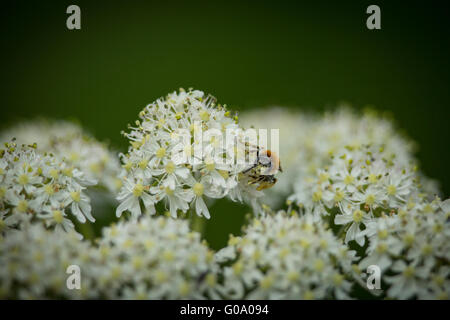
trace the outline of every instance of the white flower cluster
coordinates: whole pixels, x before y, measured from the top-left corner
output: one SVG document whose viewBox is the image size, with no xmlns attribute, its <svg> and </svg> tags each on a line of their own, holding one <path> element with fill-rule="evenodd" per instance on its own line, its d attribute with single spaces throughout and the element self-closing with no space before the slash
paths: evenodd
<svg viewBox="0 0 450 320">
<path fill-rule="evenodd" d="M 410 164 L 405 164 L 397 160 L 392 153 L 387 152 L 382 146 L 363 145 L 356 148 L 348 147 L 342 151 L 335 154 L 332 158 L 330 165 L 316 171 L 316 175 L 311 177 L 308 181 L 303 181 L 297 184 L 295 192 L 289 199 L 294 201 L 303 209 L 308 212 L 313 212 L 317 218 L 334 214 L 331 209 L 336 208 L 334 223 L 343 226 L 346 235 L 345 242 L 355 240 L 360 246 L 364 245 L 366 235 L 368 231 L 367 226 L 376 219 L 384 212 L 395 212 L 410 199 L 417 196 L 420 191 L 419 178 L 415 173 L 415 168 Z"/>
<path fill-rule="evenodd" d="M 142 203 L 145 211 L 151 214 L 155 214 L 155 205 L 160 202 L 165 202 L 172 217 L 177 217 L 179 213 L 186 213 L 190 207 L 194 207 L 197 215 L 209 218 L 210 214 L 204 199 L 216 199 L 229 196 L 233 201 L 250 199 L 255 203 L 257 197 L 261 196 L 261 192 L 248 183 L 248 177 L 240 173 L 246 169 L 246 165 L 223 159 L 235 159 L 236 153 L 244 149 L 236 147 L 236 140 L 240 140 L 242 133 L 237 123 L 237 116 L 232 116 L 225 106 L 216 105 L 214 98 L 196 90 L 185 91 L 180 89 L 179 93 L 175 92 L 148 105 L 140 114 L 140 120 L 136 122 L 136 127 L 130 127 L 131 132 L 124 134 L 132 142 L 127 154 L 122 155 L 125 171 L 124 184 L 118 197 L 120 203 L 115 214 L 119 216 L 125 211 L 130 211 L 134 218 L 142 213 Z M 224 141 L 230 132 L 235 134 Z"/>
<path fill-rule="evenodd" d="M 0 141 L 5 142 L 15 138 L 18 144 L 37 144 L 37 152 L 42 154 L 51 153 L 60 160 L 77 169 L 83 172 L 88 179 L 97 181 L 97 186 L 104 188 L 113 193 L 117 193 L 121 186 L 122 182 L 119 176 L 121 170 L 120 163 L 118 156 L 109 150 L 107 145 L 98 141 L 87 133 L 78 125 L 74 123 L 65 121 L 33 120 L 20 123 L 4 131 L 0 135 Z"/>
<path fill-rule="evenodd" d="M 221 263 L 227 263 L 223 270 L 224 283 L 220 290 L 225 297 L 236 299 L 319 299 L 330 298 L 347 299 L 352 286 L 350 281 L 351 267 L 355 254 L 333 236 L 331 231 L 326 229 L 323 223 L 314 222 L 311 215 L 298 216 L 295 212 L 289 216 L 284 212 L 280 211 L 274 215 L 267 215 L 259 219 L 254 219 L 242 237 L 231 237 L 228 246 L 217 253 L 217 261 Z"/>
<path fill-rule="evenodd" d="M 386 159 L 393 160 L 399 165 L 406 165 L 415 162 L 412 155 L 415 148 L 414 143 L 399 133 L 392 121 L 374 111 L 368 110 L 360 114 L 345 106 L 340 106 L 336 111 L 328 112 L 323 116 L 302 112 L 294 111 L 284 108 L 259 109 L 254 111 L 243 113 L 240 118 L 243 125 L 253 125 L 257 128 L 280 128 L 280 158 L 282 159 L 283 173 L 277 184 L 265 193 L 265 202 L 274 205 L 280 205 L 280 199 L 284 199 L 295 191 L 302 203 L 302 194 L 312 185 L 310 181 L 316 181 L 317 170 L 326 168 L 332 164 L 334 158 L 340 156 L 346 151 L 359 149 L 363 146 L 369 145 L 383 147 Z M 432 194 L 438 192 L 432 181 L 422 177 L 422 184 L 425 191 Z"/>
<path fill-rule="evenodd" d="M 216 298 L 217 272 L 213 254 L 201 240 L 199 234 L 190 231 L 187 222 L 164 217 L 152 218 L 147 216 L 140 219 L 127 222 L 123 221 L 104 230 L 102 239 L 94 245 L 87 241 L 78 241 L 75 233 L 59 233 L 51 232 L 39 224 L 32 224 L 20 231 L 9 234 L 0 244 L 0 298 L 18 298 L 22 299 L 41 298 L 70 298 L 147 299 L 177 299 L 188 298 L 193 299 Z M 80 290 L 68 290 L 66 283 L 69 275 L 65 272 L 70 265 L 78 266 L 80 270 Z"/>
<path fill-rule="evenodd" d="M 47 227 L 53 227 L 57 230 L 63 230 L 67 231 L 74 228 L 73 223 L 66 217 L 69 212 L 83 223 L 87 220 L 96 221 L 91 214 L 90 200 L 83 192 L 91 182 L 85 179 L 83 172 L 49 155 L 42 155 L 35 152 L 34 146 L 19 146 L 13 142 L 5 143 L 5 148 L 0 150 L 0 233 L 12 228 L 18 228 L 21 224 L 31 220 L 43 221 Z"/>
<path fill-rule="evenodd" d="M 410 200 L 398 210 L 397 214 L 391 214 L 385 215 L 368 225 L 368 229 L 371 230 L 370 244 L 367 250 L 367 256 L 359 264 L 361 270 L 370 265 L 378 265 L 386 275 L 386 282 L 390 287 L 387 293 L 388 298 L 406 299 L 410 298 L 427 299 L 450 299 L 450 224 L 449 220 L 450 214 L 450 199 L 443 202 L 437 198 L 431 202 L 417 198 Z"/>
<path fill-rule="evenodd" d="M 81 281 L 81 290 L 69 290 L 66 284 L 68 275 L 66 271 L 70 265 L 87 266 L 92 249 L 88 241 L 79 241 L 78 235 L 73 231 L 63 233 L 51 232 L 40 224 L 29 224 L 20 231 L 9 233 L 0 243 L 0 295 L 0 299 L 31 299 L 64 298 L 74 299 L 81 298 L 89 290 L 82 276 Z"/>
<path fill-rule="evenodd" d="M 280 109 L 250 112 L 244 117 L 247 123 L 263 129 L 280 129 L 280 154 L 283 170 L 278 183 L 267 192 L 266 202 L 278 205 L 287 198 L 287 211 L 274 211 L 258 203 L 264 189 L 277 182 L 274 176 L 280 166 L 276 154 L 251 145 L 236 116 L 201 91 L 181 89 L 148 105 L 139 115 L 140 119 L 125 135 L 130 141 L 128 153 L 120 155 L 123 167 L 106 146 L 85 135 L 80 127 L 66 122 L 30 122 L 5 132 L 0 140 L 15 136 L 22 145 L 8 141 L 0 154 L 0 298 L 62 298 L 155 299 L 349 299 L 365 285 L 363 270 L 375 264 L 382 270 L 382 297 L 397 299 L 450 299 L 450 200 L 440 201 L 436 186 L 418 170 L 412 142 L 400 135 L 390 121 L 371 112 L 360 115 L 345 107 L 321 117 Z M 241 236 L 231 236 L 227 246 L 215 254 L 185 220 L 176 218 L 191 214 L 210 218 L 207 202 L 224 197 L 252 203 L 255 214 Z M 121 201 L 116 210 L 117 217 L 130 211 L 132 219 L 121 221 L 103 229 L 103 235 L 93 243 L 79 238 L 69 217 L 73 214 L 80 222 L 93 221 L 90 197 L 85 193 L 98 182 Z M 81 268 L 81 290 L 69 290 L 66 284 L 70 264 Z M 151 217 L 143 214 L 167 211 L 166 216 Z M 250 157 L 255 152 L 257 160 L 239 162 Z"/>
<path fill-rule="evenodd" d="M 193 299 L 206 298 L 207 294 L 213 292 L 216 285 L 215 265 L 213 259 L 213 254 L 200 239 L 200 234 L 189 230 L 188 222 L 184 220 L 176 220 L 171 218 L 142 216 L 139 220 L 124 221 L 103 230 L 103 235 L 98 245 L 98 254 L 96 267 L 91 275 L 106 298 L 115 299 L 175 299 L 188 298 Z"/>
</svg>

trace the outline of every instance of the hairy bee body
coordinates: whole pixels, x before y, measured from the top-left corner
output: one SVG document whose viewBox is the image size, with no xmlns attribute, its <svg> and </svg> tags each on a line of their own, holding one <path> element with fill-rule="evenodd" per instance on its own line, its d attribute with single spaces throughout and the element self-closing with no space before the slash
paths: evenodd
<svg viewBox="0 0 450 320">
<path fill-rule="evenodd" d="M 257 190 L 263 190 L 271 187 L 277 182 L 277 178 L 275 178 L 275 174 L 282 171 L 279 158 L 275 153 L 269 150 L 260 150 L 258 147 L 257 152 L 256 162 L 250 168 L 246 169 L 243 173 L 249 177 L 248 184 L 257 184 Z"/>
</svg>

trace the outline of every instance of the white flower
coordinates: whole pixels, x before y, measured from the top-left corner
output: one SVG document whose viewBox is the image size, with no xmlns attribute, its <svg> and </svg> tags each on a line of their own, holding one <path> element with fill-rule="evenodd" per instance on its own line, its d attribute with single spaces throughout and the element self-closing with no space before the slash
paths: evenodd
<svg viewBox="0 0 450 320">
<path fill-rule="evenodd" d="M 121 202 L 116 211 L 116 215 L 119 217 L 122 213 L 122 212 L 127 210 L 130 211 L 133 217 L 137 217 L 141 215 L 141 210 L 140 199 L 143 202 L 146 209 L 149 214 L 153 214 L 156 212 L 154 206 L 155 202 L 155 198 L 146 191 L 149 189 L 139 182 L 135 183 L 129 180 L 126 180 L 118 196 L 118 200 Z"/>
<path fill-rule="evenodd" d="M 95 293 L 96 289 L 90 286 L 88 281 L 84 274 L 89 274 L 89 266 L 87 257 L 91 255 L 92 246 L 88 242 L 80 241 L 78 236 L 71 227 L 66 233 L 57 229 L 50 231 L 41 224 L 28 224 L 19 231 L 9 233 L 0 243 L 0 280 L 0 297 L 8 299 L 43 299 L 54 298 L 58 299 L 65 298 L 73 299 L 86 298 L 88 292 Z M 82 268 L 81 285 L 81 290 L 68 290 L 66 282 L 68 275 L 66 271 L 69 265 L 77 265 Z"/>
<path fill-rule="evenodd" d="M 318 169 L 324 169 L 332 163 L 333 159 L 339 159 L 343 151 L 357 150 L 366 145 L 383 146 L 386 161 L 393 160 L 397 163 L 404 165 L 409 164 L 413 159 L 414 143 L 398 133 L 397 129 L 391 121 L 372 111 L 361 113 L 355 111 L 346 106 L 338 106 L 335 111 L 327 112 L 324 116 L 280 107 L 263 109 L 259 108 L 254 110 L 241 113 L 240 118 L 242 124 L 246 126 L 252 125 L 256 128 L 279 129 L 280 145 L 280 157 L 282 161 L 283 173 L 276 185 L 265 193 L 264 202 L 278 206 L 288 195 L 292 194 L 291 200 L 300 202 L 306 207 L 311 207 L 312 203 L 305 203 L 302 194 L 310 188 L 310 179 L 316 175 Z M 439 193 L 432 182 L 424 176 L 420 177 L 430 194 Z M 358 161 L 357 154 L 349 155 L 347 159 Z M 370 172 L 377 175 L 374 164 Z M 344 188 L 352 188 L 353 182 Z"/>
<path fill-rule="evenodd" d="M 48 154 L 44 156 L 35 152 L 35 146 L 18 146 L 13 142 L 5 144 L 6 148 L 1 151 L 2 173 L 0 177 L 0 212 L 2 212 L 3 230 L 17 227 L 29 220 L 33 222 L 43 221 L 49 226 L 68 231 L 75 226 L 66 218 L 66 211 L 73 215 L 82 223 L 87 219 L 92 222 L 96 221 L 91 214 L 90 198 L 83 192 L 87 185 L 82 172 L 68 170 L 65 163 Z M 61 213 L 53 217 L 53 223 L 49 223 L 49 219 L 55 211 Z"/>
<path fill-rule="evenodd" d="M 213 259 L 213 254 L 200 240 L 200 235 L 189 230 L 187 221 L 170 219 L 172 218 L 143 216 L 139 219 L 120 223 L 104 230 L 97 253 L 98 264 L 93 268 L 93 272 L 85 276 L 94 278 L 102 293 L 106 298 L 117 299 L 136 297 L 154 299 L 181 299 L 206 298 L 210 291 L 214 291 L 216 268 Z"/>
<path fill-rule="evenodd" d="M 148 198 L 147 190 L 155 201 L 144 201 L 144 207 L 152 212 L 155 204 L 164 201 L 172 217 L 178 217 L 178 211 L 185 213 L 191 208 L 199 215 L 209 218 L 210 214 L 204 198 L 218 199 L 228 196 L 235 201 L 248 201 L 257 207 L 256 198 L 263 196 L 261 192 L 257 191 L 255 186 L 248 183 L 249 177 L 242 172 L 249 166 L 229 161 L 227 157 L 245 154 L 251 151 L 238 147 L 246 145 L 240 142 L 243 134 L 237 123 L 237 116 L 233 117 L 224 105 L 216 105 L 215 98 L 197 90 L 185 91 L 181 89 L 149 104 L 139 115 L 140 120 L 136 121 L 136 127 L 130 126 L 130 132 L 125 134 L 131 144 L 127 154 L 121 154 L 124 170 L 122 174 L 124 183 L 118 199 L 121 203 L 117 211 L 118 216 L 125 210 L 133 211 L 133 216 L 138 216 L 141 212 L 136 199 L 131 196 L 130 184 L 135 184 L 137 180 L 147 191 L 142 194 Z M 224 139 L 230 131 L 230 138 Z"/>
<path fill-rule="evenodd" d="M 366 224 L 372 220 L 368 216 L 368 214 L 363 211 L 359 209 L 357 209 L 352 212 L 336 215 L 334 221 L 336 225 L 346 225 L 350 224 L 346 232 L 345 243 L 347 243 L 351 240 L 355 240 L 360 246 L 363 246 L 365 241 L 365 232 L 360 228 L 361 224 Z"/>
<path fill-rule="evenodd" d="M 119 177 L 120 169 L 120 164 L 117 155 L 108 150 L 108 146 L 98 141 L 88 134 L 78 125 L 74 123 L 65 121 L 52 121 L 37 119 L 20 123 L 7 129 L 0 133 L 0 141 L 5 142 L 15 138 L 18 144 L 37 144 L 37 152 L 42 155 L 50 153 L 54 155 L 58 160 L 66 162 L 66 170 L 77 169 L 83 173 L 83 179 L 90 184 L 94 184 L 107 189 L 111 192 L 116 193 L 121 186 L 121 181 Z"/>
<path fill-rule="evenodd" d="M 322 223 L 316 223 L 311 215 L 300 216 L 296 214 L 289 216 L 284 212 L 278 212 L 253 220 L 242 237 L 231 237 L 228 246 L 216 254 L 217 261 L 221 263 L 227 262 L 223 270 L 224 283 L 220 291 L 225 298 L 242 299 L 320 299 L 334 297 L 341 299 L 347 299 L 352 285 L 348 277 L 349 269 L 355 255 L 336 239 L 330 231 L 325 229 Z"/>
<path fill-rule="evenodd" d="M 448 298 L 450 293 L 450 280 L 443 275 L 448 274 L 448 267 L 445 263 L 449 257 L 450 230 L 448 220 L 448 215 L 441 209 L 446 207 L 450 199 L 443 202 L 436 198 L 431 203 L 420 198 L 409 199 L 408 204 L 401 207 L 396 215 L 382 216 L 368 224 L 368 232 L 370 243 L 366 255 L 358 265 L 363 269 L 372 264 L 377 265 L 386 273 L 392 276 L 386 276 L 386 281 L 389 285 L 387 296 L 391 298 L 404 299 L 414 298 L 425 299 Z"/>
</svg>

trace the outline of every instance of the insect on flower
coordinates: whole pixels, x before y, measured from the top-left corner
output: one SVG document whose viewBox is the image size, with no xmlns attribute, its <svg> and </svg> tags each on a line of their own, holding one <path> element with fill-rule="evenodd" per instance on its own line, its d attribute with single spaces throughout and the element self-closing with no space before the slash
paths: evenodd
<svg viewBox="0 0 450 320">
<path fill-rule="evenodd" d="M 282 170 L 279 157 L 276 152 L 274 152 L 268 149 L 264 150 L 256 146 L 256 160 L 254 164 L 249 168 L 241 172 L 246 175 L 250 178 L 248 184 L 258 184 L 257 189 L 258 191 L 270 188 L 277 182 L 277 178 L 274 178 L 278 171 L 282 172 Z"/>
</svg>

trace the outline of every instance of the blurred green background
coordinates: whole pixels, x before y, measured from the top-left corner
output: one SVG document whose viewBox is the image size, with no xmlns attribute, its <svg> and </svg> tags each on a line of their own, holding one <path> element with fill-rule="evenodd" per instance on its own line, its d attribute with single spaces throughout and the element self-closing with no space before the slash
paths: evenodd
<svg viewBox="0 0 450 320">
<path fill-rule="evenodd" d="M 118 150 L 125 150 L 127 142 L 120 134 L 146 104 L 180 87 L 194 87 L 213 94 L 222 102 L 237 110 L 273 105 L 282 105 L 322 110 L 344 100 L 359 109 L 367 105 L 391 111 L 398 123 L 421 146 L 418 154 L 424 173 L 439 180 L 446 196 L 450 193 L 448 112 L 450 79 L 448 60 L 450 51 L 449 40 L 450 31 L 449 12 L 443 5 L 433 1 L 243 1 L 172 2 L 168 1 L 17 1 L 2 5 L 1 18 L 2 47 L 1 54 L 1 127 L 34 116 L 77 119 L 98 138 L 110 141 Z M 213 247 L 218 248 L 226 242 L 229 233 L 238 233 L 247 208 L 221 201 L 212 208 L 214 224 L 208 223 L 205 236 Z M 66 27 L 66 7 L 74 3 L 81 7 L 82 30 L 69 31 Z M 381 7 L 382 30 L 371 31 L 366 28 L 366 7 L 374 3 Z"/>
</svg>

